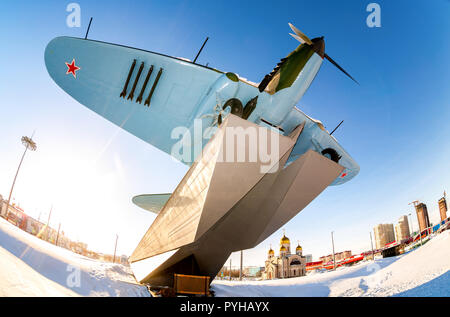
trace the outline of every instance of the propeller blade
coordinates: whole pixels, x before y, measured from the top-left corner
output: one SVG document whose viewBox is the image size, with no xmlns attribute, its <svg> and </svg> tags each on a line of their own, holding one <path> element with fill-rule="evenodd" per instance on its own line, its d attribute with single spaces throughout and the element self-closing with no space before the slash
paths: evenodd
<svg viewBox="0 0 450 317">
<path fill-rule="evenodd" d="M 356 83 L 359 85 L 359 83 L 349 74 L 341 67 L 329 56 L 326 54 L 324 54 L 325 59 L 326 58 L 335 66 L 350 78 Z"/>
<path fill-rule="evenodd" d="M 299 37 L 304 41 L 302 42 L 308 43 L 306 44 L 312 45 L 312 41 L 303 33 L 299 30 L 293 25 L 290 22 L 289 25 L 293 32 Z"/>
<path fill-rule="evenodd" d="M 305 41 L 297 35 L 295 34 L 289 33 L 292 37 L 298 41 L 303 44 L 304 42 L 305 44 Z"/>
</svg>

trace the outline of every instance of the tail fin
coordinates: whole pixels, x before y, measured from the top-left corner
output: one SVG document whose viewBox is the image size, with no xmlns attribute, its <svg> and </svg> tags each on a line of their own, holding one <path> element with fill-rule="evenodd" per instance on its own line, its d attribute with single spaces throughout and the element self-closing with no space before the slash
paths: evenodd
<svg viewBox="0 0 450 317">
<path fill-rule="evenodd" d="M 140 207 L 148 211 L 158 214 L 162 209 L 172 195 L 171 193 L 167 193 L 163 194 L 149 194 L 139 195 L 132 198 L 133 203 L 139 207 Z"/>
</svg>

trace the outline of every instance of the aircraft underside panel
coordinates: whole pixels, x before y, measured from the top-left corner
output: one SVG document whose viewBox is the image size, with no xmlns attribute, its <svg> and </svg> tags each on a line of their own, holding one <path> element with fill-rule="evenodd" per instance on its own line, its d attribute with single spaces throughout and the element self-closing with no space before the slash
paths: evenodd
<svg viewBox="0 0 450 317">
<path fill-rule="evenodd" d="M 289 164 L 297 159 L 309 150 L 313 150 L 321 154 L 326 149 L 334 149 L 340 157 L 339 164 L 345 167 L 342 173 L 335 179 L 331 185 L 340 185 L 352 179 L 359 173 L 360 169 L 359 165 L 356 162 L 338 142 L 333 136 L 330 136 L 328 132 L 321 128 L 317 122 L 306 115 L 300 110 L 294 107 L 285 119 L 281 127 L 287 131 L 289 131 L 300 123 L 304 123 L 305 125 L 303 133 L 303 137 L 298 139 L 292 151 L 287 163 Z"/>
</svg>

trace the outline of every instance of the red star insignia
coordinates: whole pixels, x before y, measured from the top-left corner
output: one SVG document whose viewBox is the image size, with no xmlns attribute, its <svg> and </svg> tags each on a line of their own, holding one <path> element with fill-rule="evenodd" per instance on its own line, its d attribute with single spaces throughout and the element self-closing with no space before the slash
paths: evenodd
<svg viewBox="0 0 450 317">
<path fill-rule="evenodd" d="M 81 68 L 75 65 L 75 60 L 74 58 L 70 64 L 67 62 L 65 63 L 68 68 L 66 74 L 72 74 L 75 79 L 76 77 L 76 71 L 80 70 Z"/>
<path fill-rule="evenodd" d="M 347 176 L 347 173 L 343 173 L 341 176 L 341 178 L 345 178 L 343 177 Z"/>
</svg>

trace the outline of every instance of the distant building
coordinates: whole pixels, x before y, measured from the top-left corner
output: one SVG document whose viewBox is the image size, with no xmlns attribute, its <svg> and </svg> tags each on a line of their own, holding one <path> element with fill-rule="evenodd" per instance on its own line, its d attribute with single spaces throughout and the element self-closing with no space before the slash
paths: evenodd
<svg viewBox="0 0 450 317">
<path fill-rule="evenodd" d="M 374 237 L 375 235 L 376 248 L 379 249 L 383 248 L 385 245 L 395 241 L 395 237 L 393 224 L 380 224 L 375 227 L 374 228 Z"/>
<path fill-rule="evenodd" d="M 12 224 L 18 227 L 24 231 L 37 237 L 38 238 L 81 255 L 106 262 L 113 262 L 114 255 L 102 254 L 89 250 L 87 243 L 72 241 L 65 235 L 64 231 L 60 231 L 60 226 L 57 230 L 27 215 L 22 208 L 13 203 L 14 204 L 9 205 L 8 212 L 6 212 L 6 202 L 0 194 L 0 215 L 4 217 L 8 216 L 8 221 Z M 129 259 L 127 255 L 116 256 L 115 262 L 129 267 Z"/>
<path fill-rule="evenodd" d="M 256 277 L 261 275 L 261 272 L 263 272 L 265 268 L 264 267 L 252 266 L 248 266 L 250 267 L 245 267 L 243 270 L 243 275 L 246 277 Z"/>
<path fill-rule="evenodd" d="M 308 263 L 312 262 L 312 254 L 306 254 L 308 255 L 304 255 L 305 259 L 306 259 L 306 263 Z"/>
<path fill-rule="evenodd" d="M 320 257 L 319 260 L 325 262 L 323 263 L 327 263 L 333 260 L 333 256 L 332 254 L 328 254 L 330 255 Z"/>
<path fill-rule="evenodd" d="M 439 210 L 440 214 L 440 218 L 442 222 L 443 221 L 447 219 L 447 205 L 445 196 L 445 192 L 443 197 L 438 201 Z"/>
<path fill-rule="evenodd" d="M 395 227 L 396 240 L 399 242 L 406 239 L 410 237 L 409 223 L 406 215 L 400 217 L 398 222 Z"/>
<path fill-rule="evenodd" d="M 290 241 L 284 234 L 280 242 L 280 255 L 276 258 L 274 251 L 270 248 L 268 254 L 268 258 L 265 262 L 265 269 L 263 273 L 263 279 L 288 278 L 293 277 L 297 277 L 306 275 L 306 258 L 302 254 L 302 248 L 299 244 L 296 248 L 295 254 L 291 254 L 290 245 Z"/>
<path fill-rule="evenodd" d="M 427 228 L 430 227 L 430 223 L 428 213 L 426 204 L 422 203 L 419 204 L 415 206 L 418 220 L 419 225 L 420 229 L 421 232 Z"/>
<path fill-rule="evenodd" d="M 341 258 L 342 260 L 348 258 L 352 256 L 352 254 L 351 250 L 348 250 L 341 252 Z"/>
<path fill-rule="evenodd" d="M 352 256 L 352 252 L 349 250 L 341 252 L 339 252 L 335 253 L 335 261 L 337 262 L 343 260 Z M 332 262 L 333 260 L 333 254 L 328 254 L 330 255 L 320 257 L 319 260 L 323 262 L 324 263 Z"/>
<path fill-rule="evenodd" d="M 14 203 L 9 205 L 7 209 L 6 207 L 7 203 L 5 202 L 4 207 L 5 205 L 5 216 L 8 221 L 16 226 L 21 228 L 23 230 L 27 231 L 28 216 L 25 214 L 22 208 Z"/>
<path fill-rule="evenodd" d="M 0 195 L 0 216 L 5 217 L 6 215 L 6 201 L 4 201 L 2 195 Z"/>
</svg>

